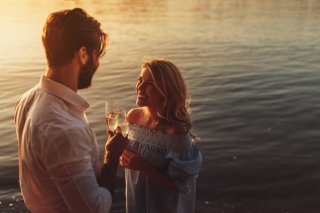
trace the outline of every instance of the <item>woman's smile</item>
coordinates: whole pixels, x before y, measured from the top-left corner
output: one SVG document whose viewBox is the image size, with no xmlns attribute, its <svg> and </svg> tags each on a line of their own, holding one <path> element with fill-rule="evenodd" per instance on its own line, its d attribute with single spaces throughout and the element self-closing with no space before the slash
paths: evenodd
<svg viewBox="0 0 320 213">
<path fill-rule="evenodd" d="M 160 93 L 156 87 L 153 80 L 151 73 L 148 69 L 144 68 L 143 68 L 141 72 L 141 74 L 137 83 L 136 88 L 137 93 L 136 102 L 138 106 L 145 106 L 155 108 L 159 108 L 159 105 L 160 107 L 162 101 L 162 97 Z"/>
<path fill-rule="evenodd" d="M 149 97 L 148 96 L 144 94 L 138 93 L 137 96 L 137 98 L 141 99 L 145 99 Z"/>
</svg>

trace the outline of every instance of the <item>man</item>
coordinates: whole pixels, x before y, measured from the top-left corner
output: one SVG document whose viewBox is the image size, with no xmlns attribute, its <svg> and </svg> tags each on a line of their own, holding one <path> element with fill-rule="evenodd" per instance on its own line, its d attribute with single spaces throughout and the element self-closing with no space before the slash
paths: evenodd
<svg viewBox="0 0 320 213">
<path fill-rule="evenodd" d="M 72 212 L 109 212 L 111 205 L 119 159 L 128 140 L 118 131 L 112 133 L 107 142 L 105 148 L 104 164 L 100 170 L 99 163 L 98 148 L 94 133 L 89 126 L 84 112 L 90 105 L 77 94 L 77 90 L 89 87 L 93 76 L 99 65 L 99 58 L 105 53 L 107 45 L 107 34 L 101 30 L 100 23 L 80 8 L 75 9 L 56 12 L 49 15 L 43 29 L 42 41 L 46 53 L 48 68 L 45 75 L 41 77 L 39 84 L 24 94 L 16 104 L 15 113 L 16 132 L 19 144 L 19 177 L 21 190 L 27 207 L 33 212 L 49 213 Z"/>
</svg>

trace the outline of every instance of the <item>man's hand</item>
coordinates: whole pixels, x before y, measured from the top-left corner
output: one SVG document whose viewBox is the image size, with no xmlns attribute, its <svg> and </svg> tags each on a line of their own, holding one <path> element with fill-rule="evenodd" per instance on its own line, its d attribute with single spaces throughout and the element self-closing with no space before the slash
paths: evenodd
<svg viewBox="0 0 320 213">
<path fill-rule="evenodd" d="M 121 132 L 121 129 L 117 128 L 114 132 L 108 130 L 109 136 L 105 146 L 105 160 L 104 158 L 105 163 L 111 160 L 119 160 L 119 158 L 123 152 L 128 142 L 128 138 L 123 136 Z"/>
</svg>

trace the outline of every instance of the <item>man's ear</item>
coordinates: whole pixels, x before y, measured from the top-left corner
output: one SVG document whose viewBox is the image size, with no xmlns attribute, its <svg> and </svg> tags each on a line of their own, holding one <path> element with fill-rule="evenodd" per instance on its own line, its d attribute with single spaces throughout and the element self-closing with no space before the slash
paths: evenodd
<svg viewBox="0 0 320 213">
<path fill-rule="evenodd" d="M 88 53 L 86 49 L 87 48 L 83 46 L 79 49 L 78 54 L 79 58 L 82 65 L 86 64 L 88 60 Z"/>
</svg>

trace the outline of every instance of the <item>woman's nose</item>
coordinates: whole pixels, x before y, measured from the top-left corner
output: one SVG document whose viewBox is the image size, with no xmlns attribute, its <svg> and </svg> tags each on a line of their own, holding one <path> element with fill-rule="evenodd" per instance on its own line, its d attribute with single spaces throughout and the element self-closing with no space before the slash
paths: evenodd
<svg viewBox="0 0 320 213">
<path fill-rule="evenodd" d="M 140 82 L 139 84 L 139 81 L 136 85 L 136 91 L 138 91 L 136 92 L 141 91 L 142 87 L 142 83 Z"/>
<path fill-rule="evenodd" d="M 142 83 L 138 83 L 137 86 L 137 90 L 142 90 L 146 87 L 143 86 L 145 85 L 144 82 L 140 82 Z"/>
</svg>

